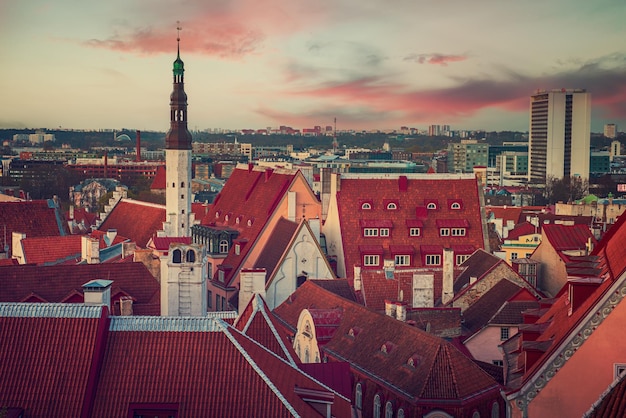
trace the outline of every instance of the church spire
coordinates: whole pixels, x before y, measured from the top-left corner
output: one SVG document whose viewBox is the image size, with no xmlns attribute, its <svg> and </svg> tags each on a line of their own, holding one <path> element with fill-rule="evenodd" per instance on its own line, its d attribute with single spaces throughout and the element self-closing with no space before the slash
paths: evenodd
<svg viewBox="0 0 626 418">
<path fill-rule="evenodd" d="M 184 90 L 184 64 L 180 57 L 180 30 L 182 29 L 179 22 L 177 22 L 177 57 L 173 64 L 173 90 L 170 96 L 170 129 L 166 136 L 166 149 L 191 149 L 191 144 L 192 138 L 190 133 L 187 128 L 187 96 Z"/>
</svg>

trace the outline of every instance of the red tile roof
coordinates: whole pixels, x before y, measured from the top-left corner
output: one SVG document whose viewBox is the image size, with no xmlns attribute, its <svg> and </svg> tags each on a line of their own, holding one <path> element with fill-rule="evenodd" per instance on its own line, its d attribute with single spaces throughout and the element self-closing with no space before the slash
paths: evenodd
<svg viewBox="0 0 626 418">
<path fill-rule="evenodd" d="M 578 224 L 576 225 L 548 224 L 543 225 L 543 234 L 550 242 L 553 247 L 556 251 L 577 250 L 585 249 L 588 240 L 590 239 L 595 246 L 597 242 L 587 225 Z"/>
<path fill-rule="evenodd" d="M 514 225 L 519 223 L 523 208 L 522 207 L 508 206 L 490 206 L 486 208 L 487 217 L 495 219 L 502 219 L 503 225 L 507 225 L 508 221 L 512 221 Z"/>
<path fill-rule="evenodd" d="M 8 266 L 0 267 L 0 276 L 2 284 L 0 288 L 0 302 L 17 302 L 26 300 L 33 292 L 42 300 L 49 302 L 61 302 L 73 295 L 78 295 L 81 303 L 83 290 L 82 285 L 94 279 L 102 279 L 113 280 L 111 298 L 114 305 L 116 295 L 113 291 L 116 287 L 124 291 L 116 296 L 126 294 L 134 297 L 133 310 L 136 315 L 160 315 L 160 288 L 159 284 L 142 263 L 106 263 L 98 264 L 64 265 L 44 266 L 26 265 Z"/>
<path fill-rule="evenodd" d="M 75 264 L 81 260 L 81 244 L 82 236 L 78 235 L 68 235 L 70 236 L 27 237 L 21 241 L 26 263 L 31 264 L 57 264 L 64 261 L 73 261 Z"/>
<path fill-rule="evenodd" d="M 594 404 L 584 417 L 587 418 L 623 418 L 626 414 L 626 379 L 623 374 L 622 377 L 618 378 L 611 386 L 606 393 L 602 395 L 598 402 Z"/>
<path fill-rule="evenodd" d="M 474 249 L 485 248 L 486 233 L 483 229 L 478 184 L 474 176 L 440 175 L 414 175 L 413 176 L 395 175 L 374 176 L 342 175 L 340 181 L 340 190 L 337 195 L 338 214 L 345 261 L 346 277 L 353 278 L 353 265 L 362 265 L 360 246 L 379 246 L 384 248 L 383 258 L 393 258 L 388 249 L 393 245 L 411 246 L 415 249 L 412 268 L 423 266 L 422 250 L 431 249 L 441 252 L 442 248 L 457 245 L 468 245 Z M 374 222 L 379 223 L 385 227 L 391 227 L 390 236 L 364 236 L 363 226 Z M 467 227 L 466 236 L 440 236 L 439 227 Z M 410 236 L 406 221 L 421 221 L 423 225 L 420 236 Z M 455 202 L 461 202 L 461 209 L 453 209 L 445 203 L 451 199 Z M 388 201 L 398 202 L 396 210 L 390 210 L 382 203 Z M 427 210 L 424 206 L 428 202 L 437 202 L 439 208 Z M 370 210 L 360 209 L 364 200 L 372 201 Z"/>
<path fill-rule="evenodd" d="M 0 245 L 0 251 L 4 251 L 5 244 L 11 247 L 12 243 L 12 232 L 24 233 L 28 237 L 59 236 L 68 234 L 68 229 L 64 222 L 62 222 L 60 214 L 54 207 L 53 201 L 39 200 L 33 201 L 5 202 L 0 202 Z"/>
<path fill-rule="evenodd" d="M 294 235 L 298 229 L 298 224 L 281 217 L 276 224 L 265 246 L 261 252 L 255 265 L 254 268 L 264 268 L 267 273 L 266 280 L 270 279 L 278 263 L 288 247 Z"/>
<path fill-rule="evenodd" d="M 156 170 L 156 173 L 151 185 L 150 189 L 153 190 L 163 190 L 163 192 L 166 188 L 166 166 L 164 165 L 162 166 L 158 166 Z"/>
<path fill-rule="evenodd" d="M 341 298 L 323 289 L 312 282 L 307 281 L 297 289 L 293 296 L 274 310 L 275 314 L 294 332 L 300 313 L 304 309 L 329 309 L 342 311 L 341 320 L 332 338 L 320 349 L 333 360 L 350 362 L 354 374 L 364 375 L 404 396 L 414 403 L 427 402 L 432 405 L 442 405 L 451 400 L 461 401 L 476 397 L 497 400 L 499 385 L 480 368 L 448 342 L 388 316 L 380 314 L 360 305 Z M 380 350 L 385 343 L 387 347 L 387 354 Z M 360 330 L 354 335 L 349 335 L 354 328 Z M 409 359 L 414 359 L 414 366 L 408 366 Z"/>
<path fill-rule="evenodd" d="M 163 251 L 168 252 L 170 244 L 191 244 L 191 237 L 156 237 L 155 235 L 152 239 L 153 248 L 159 251 Z"/>
<path fill-rule="evenodd" d="M 104 232 L 110 229 L 116 229 L 118 234 L 128 238 L 142 248 L 146 248 L 148 242 L 158 230 L 162 230 L 166 217 L 166 211 L 165 206 L 128 199 L 122 199 L 113 209 L 98 229 Z"/>
<path fill-rule="evenodd" d="M 222 227 L 239 231 L 238 240 L 246 240 L 249 244 L 242 247 L 238 255 L 232 247 L 222 264 L 233 268 L 224 276 L 224 282 L 230 285 L 243 262 L 278 205 L 286 196 L 287 192 L 299 173 L 289 170 L 267 170 L 256 166 L 245 168 L 239 166 L 234 170 L 200 224 L 212 227 Z M 218 273 L 216 270 L 214 280 L 218 281 Z"/>
<path fill-rule="evenodd" d="M 533 234 L 538 233 L 539 229 L 529 222 L 522 222 L 514 227 L 508 234 L 505 240 L 518 240 L 521 236 Z"/>
<path fill-rule="evenodd" d="M 106 310 L 100 306 L 37 304 L 0 304 L 0 350 L 2 357 L 0 364 L 0 402 L 2 406 L 23 408 L 27 417 L 77 417 L 81 415 L 87 392 L 90 387 L 90 370 L 97 365 L 99 336 L 106 330 L 106 317 L 102 317 Z"/>
</svg>

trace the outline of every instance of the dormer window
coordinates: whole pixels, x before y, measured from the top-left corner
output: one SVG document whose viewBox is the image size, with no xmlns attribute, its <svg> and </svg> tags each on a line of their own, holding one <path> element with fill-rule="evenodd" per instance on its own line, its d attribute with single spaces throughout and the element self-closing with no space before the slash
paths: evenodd
<svg viewBox="0 0 626 418">
<path fill-rule="evenodd" d="M 371 210 L 372 208 L 372 207 L 371 203 L 367 202 L 363 202 L 365 203 L 362 203 L 361 208 L 363 210 Z"/>
<path fill-rule="evenodd" d="M 388 203 L 386 208 L 388 209 L 386 210 L 396 210 L 398 206 L 397 205 L 397 204 L 393 202 L 389 202 L 391 203 Z"/>
<path fill-rule="evenodd" d="M 421 236 L 421 228 L 414 227 L 409 229 L 409 236 L 413 237 L 417 237 Z"/>
<path fill-rule="evenodd" d="M 454 202 L 450 205 L 450 209 L 455 210 L 460 210 L 462 208 L 460 203 L 458 202 Z"/>
<path fill-rule="evenodd" d="M 380 236 L 382 236 L 386 237 L 390 235 L 390 231 L 389 228 L 380 228 Z"/>
<path fill-rule="evenodd" d="M 426 209 L 432 210 L 436 210 L 437 208 L 437 207 L 436 203 L 432 202 L 431 202 L 429 203 L 428 203 L 426 207 L 428 208 Z"/>
<path fill-rule="evenodd" d="M 354 338 L 355 337 L 359 334 L 360 330 L 360 328 L 358 327 L 352 327 L 348 332 L 348 334 L 349 336 Z"/>
<path fill-rule="evenodd" d="M 373 237 L 378 236 L 379 232 L 379 229 L 377 228 L 364 228 L 363 232 L 365 237 Z"/>
<path fill-rule="evenodd" d="M 450 234 L 450 228 L 440 228 L 440 236 L 449 236 Z"/>
<path fill-rule="evenodd" d="M 253 218 L 249 219 L 247 222 L 247 226 L 250 227 L 252 226 L 253 222 Z"/>
<path fill-rule="evenodd" d="M 438 210 L 439 208 L 438 200 L 436 199 L 424 199 L 424 205 L 426 206 L 427 210 Z"/>
<path fill-rule="evenodd" d="M 394 258 L 394 262 L 396 266 L 410 266 L 411 264 L 411 259 L 410 255 L 395 255 Z"/>
<path fill-rule="evenodd" d="M 425 264 L 429 266 L 437 266 L 441 264 L 441 255 L 437 254 L 427 254 L 425 257 Z"/>
<path fill-rule="evenodd" d="M 465 236 L 466 234 L 466 229 L 464 228 L 451 228 L 451 235 L 454 236 Z"/>
<path fill-rule="evenodd" d="M 220 216 L 220 213 L 221 212 L 217 211 L 215 213 L 215 217 L 217 220 Z"/>
<path fill-rule="evenodd" d="M 380 264 L 380 256 L 378 255 L 364 255 L 363 258 L 363 262 L 364 266 L 379 266 Z"/>
<path fill-rule="evenodd" d="M 221 254 L 225 254 L 228 253 L 229 248 L 229 244 L 227 240 L 221 240 L 219 244 L 219 251 Z"/>
<path fill-rule="evenodd" d="M 395 346 L 392 342 L 388 341 L 387 340 L 381 347 L 380 351 L 383 353 L 388 354 L 392 351 Z"/>
<path fill-rule="evenodd" d="M 419 355 L 415 354 L 414 355 L 410 357 L 407 361 L 407 365 L 412 368 L 415 368 L 421 363 Z"/>
<path fill-rule="evenodd" d="M 237 225 L 239 225 L 242 218 L 241 214 L 239 217 L 238 215 L 235 221 Z"/>
</svg>

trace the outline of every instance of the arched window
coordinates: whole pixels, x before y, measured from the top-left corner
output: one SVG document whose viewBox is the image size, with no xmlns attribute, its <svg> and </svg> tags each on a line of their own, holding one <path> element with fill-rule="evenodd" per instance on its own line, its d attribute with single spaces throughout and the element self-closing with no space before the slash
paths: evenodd
<svg viewBox="0 0 626 418">
<path fill-rule="evenodd" d="M 397 204 L 393 202 L 389 202 L 387 206 L 387 210 L 396 210 L 397 208 Z"/>
<path fill-rule="evenodd" d="M 480 418 L 480 413 L 478 411 L 474 411 L 473 415 L 472 413 L 472 418 Z"/>
<path fill-rule="evenodd" d="M 304 363 L 309 363 L 310 359 L 309 348 L 307 347 L 305 348 Z"/>
<path fill-rule="evenodd" d="M 182 259 L 182 252 L 180 249 L 176 249 L 173 251 L 172 258 L 172 262 L 175 263 L 181 263 Z"/>
<path fill-rule="evenodd" d="M 397 414 L 397 418 L 405 418 L 405 414 L 403 409 L 401 408 L 399 408 Z"/>
<path fill-rule="evenodd" d="M 453 204 L 452 202 L 451 209 L 456 210 L 461 209 L 461 205 L 457 202 L 454 202 Z"/>
<path fill-rule="evenodd" d="M 381 418 L 381 400 L 380 395 L 376 394 L 374 398 L 373 411 L 373 417 L 376 418 Z"/>
<path fill-rule="evenodd" d="M 393 406 L 391 402 L 389 401 L 388 401 L 385 406 L 385 418 L 393 418 Z"/>
<path fill-rule="evenodd" d="M 228 253 L 229 248 L 227 240 L 221 240 L 219 246 L 219 252 L 222 254 Z"/>
<path fill-rule="evenodd" d="M 432 203 L 428 203 L 427 208 L 428 209 L 434 210 L 437 209 L 437 205 L 435 203 L 431 202 Z"/>
<path fill-rule="evenodd" d="M 188 251 L 186 254 L 186 261 L 189 262 L 195 262 L 195 251 L 193 250 L 188 250 Z"/>
<path fill-rule="evenodd" d="M 181 182 L 181 188 L 184 188 L 185 187 L 185 183 L 183 182 Z"/>
<path fill-rule="evenodd" d="M 364 210 L 370 210 L 372 207 L 371 203 L 367 202 L 363 202 L 365 203 L 362 203 L 361 209 Z"/>
<path fill-rule="evenodd" d="M 498 402 L 494 402 L 491 409 L 491 418 L 499 418 L 500 414 L 500 410 Z"/>
<path fill-rule="evenodd" d="M 355 405 L 358 410 L 362 409 L 362 395 L 363 395 L 362 391 L 362 387 L 361 383 L 357 383 L 355 391 Z"/>
</svg>

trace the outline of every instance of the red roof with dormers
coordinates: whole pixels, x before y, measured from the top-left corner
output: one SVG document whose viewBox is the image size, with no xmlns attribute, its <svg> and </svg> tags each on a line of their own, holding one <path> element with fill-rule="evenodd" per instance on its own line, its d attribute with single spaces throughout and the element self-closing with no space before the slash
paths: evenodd
<svg viewBox="0 0 626 418">
<path fill-rule="evenodd" d="M 128 238 L 135 243 L 141 248 L 146 248 L 148 242 L 158 230 L 162 230 L 166 217 L 166 210 L 165 206 L 151 203 L 143 202 L 131 199 L 122 199 L 116 205 L 98 229 L 104 232 L 110 229 L 116 229 L 118 234 Z"/>
<path fill-rule="evenodd" d="M 415 327 L 342 298 L 318 286 L 313 282 L 307 281 L 286 301 L 273 311 L 292 332 L 296 330 L 299 316 L 303 309 L 314 309 L 340 311 L 341 317 L 332 338 L 320 349 L 332 360 L 349 362 L 356 377 L 360 379 L 367 379 L 366 387 L 375 391 L 378 384 L 393 392 L 397 399 L 403 399 L 418 407 L 447 409 L 451 400 L 458 402 L 457 416 L 470 416 L 469 407 L 465 412 L 462 406 L 464 402 L 492 402 L 499 397 L 499 385 L 484 371 L 446 340 L 427 333 Z M 411 359 L 414 366 L 408 364 Z M 387 352 L 382 351 L 383 345 Z"/>
<path fill-rule="evenodd" d="M 25 260 L 23 264 L 56 264 L 67 261 L 73 261 L 74 264 L 81 260 L 81 244 L 82 236 L 78 235 L 71 235 L 67 236 L 35 237 L 27 237 L 21 241 Z"/>
<path fill-rule="evenodd" d="M 4 251 L 4 246 L 8 244 L 9 250 L 12 245 L 12 232 L 26 233 L 26 237 L 59 236 L 68 234 L 67 225 L 61 221 L 60 215 L 50 202 L 46 200 L 35 200 L 32 201 L 0 202 L 0 251 Z"/>
<path fill-rule="evenodd" d="M 129 295 L 134 299 L 133 310 L 135 315 L 160 315 L 160 287 L 158 282 L 142 263 L 132 263 L 114 263 L 67 265 L 63 264 L 48 266 L 25 265 L 7 266 L 0 267 L 0 275 L 2 282 L 0 289 L 0 302 L 15 302 L 26 301 L 35 294 L 40 301 L 51 302 L 83 302 L 83 284 L 95 279 L 113 280 L 112 289 L 119 288 L 119 295 Z M 112 309 L 115 314 L 115 294 L 112 290 Z"/>
<path fill-rule="evenodd" d="M 248 244 L 242 247 L 238 255 L 232 246 L 222 264 L 232 268 L 225 273 L 224 282 L 229 285 L 236 276 L 241 265 L 279 204 L 286 196 L 297 175 L 302 175 L 295 171 L 279 169 L 273 170 L 255 166 L 249 166 L 245 168 L 237 167 L 233 172 L 201 222 L 202 225 L 219 228 L 226 228 L 240 232 L 236 239 L 247 240 Z M 217 280 L 218 270 L 213 279 Z"/>
<path fill-rule="evenodd" d="M 346 274 L 350 279 L 353 274 L 353 265 L 363 265 L 363 248 L 374 247 L 384 249 L 383 259 L 393 259 L 389 248 L 393 246 L 411 246 L 414 250 L 411 265 L 404 268 L 419 268 L 424 266 L 424 251 L 437 251 L 440 255 L 443 248 L 455 246 L 467 246 L 476 249 L 485 247 L 478 184 L 474 176 L 470 175 L 386 175 L 382 176 L 362 175 L 342 175 L 336 198 L 337 202 L 346 269 Z M 365 236 L 364 228 L 379 227 L 390 228 L 389 236 Z M 465 236 L 440 236 L 440 228 L 466 228 Z M 362 200 L 372 201 L 371 209 L 361 209 Z M 384 202 L 397 202 L 396 210 L 388 210 Z M 409 230 L 416 227 L 421 228 L 419 236 L 410 236 Z M 427 204 L 433 204 L 437 209 L 426 209 Z M 453 209 L 453 203 L 459 203 L 460 209 Z M 383 260 L 379 262 L 382 269 Z M 465 247 L 465 254 L 469 250 Z"/>
</svg>

